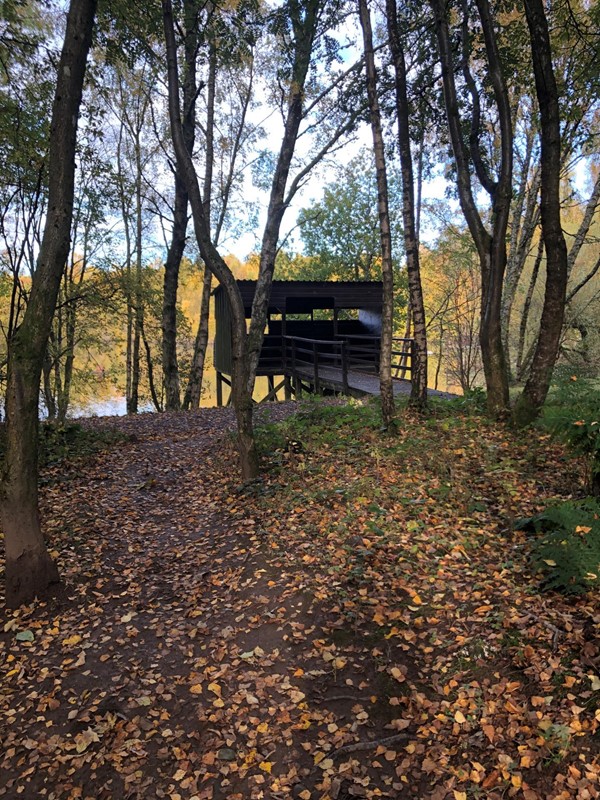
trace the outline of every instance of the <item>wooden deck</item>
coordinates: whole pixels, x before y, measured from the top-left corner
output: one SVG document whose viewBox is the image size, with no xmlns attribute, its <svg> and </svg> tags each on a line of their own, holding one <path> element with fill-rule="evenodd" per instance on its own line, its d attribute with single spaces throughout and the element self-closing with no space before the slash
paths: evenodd
<svg viewBox="0 0 600 800">
<path fill-rule="evenodd" d="M 380 396 L 380 383 L 378 375 L 352 370 L 348 371 L 347 375 L 348 391 L 344 392 L 343 372 L 341 368 L 320 366 L 318 372 L 319 387 L 328 389 L 335 392 L 345 393 L 357 398 L 369 395 L 374 396 Z M 296 373 L 308 391 L 314 391 L 314 368 L 300 366 L 296 368 Z M 395 396 L 408 395 L 411 391 L 411 381 L 406 379 L 393 379 L 393 390 Z M 429 389 L 428 392 L 429 396 L 449 399 L 457 396 L 450 393 Z"/>
</svg>

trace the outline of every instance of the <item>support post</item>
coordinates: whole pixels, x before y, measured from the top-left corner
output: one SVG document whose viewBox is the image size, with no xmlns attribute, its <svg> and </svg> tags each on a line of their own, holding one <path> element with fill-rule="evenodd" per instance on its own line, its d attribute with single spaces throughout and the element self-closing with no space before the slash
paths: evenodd
<svg viewBox="0 0 600 800">
<path fill-rule="evenodd" d="M 315 394 L 319 394 L 319 378 L 318 355 L 318 351 L 316 341 L 313 344 L 313 355 L 314 377 L 314 390 Z"/>
<path fill-rule="evenodd" d="M 222 408 L 223 402 L 223 383 L 222 376 L 221 372 L 217 371 L 216 376 L 216 384 L 217 406 Z"/>
<path fill-rule="evenodd" d="M 348 362 L 347 345 L 346 341 L 342 341 L 341 346 L 341 355 L 342 377 L 342 382 L 343 392 L 346 396 L 349 394 L 348 373 Z"/>
</svg>

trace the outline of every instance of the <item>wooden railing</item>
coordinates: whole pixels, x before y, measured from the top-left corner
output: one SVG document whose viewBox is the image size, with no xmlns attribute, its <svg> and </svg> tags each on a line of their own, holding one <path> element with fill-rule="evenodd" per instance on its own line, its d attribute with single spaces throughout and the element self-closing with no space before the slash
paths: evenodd
<svg viewBox="0 0 600 800">
<path fill-rule="evenodd" d="M 378 373 L 380 364 L 381 337 L 376 335 L 351 335 L 340 335 L 338 338 L 346 342 L 348 347 L 348 361 L 350 370 L 354 370 L 373 373 Z M 414 340 L 409 338 L 393 337 L 392 342 L 392 371 L 396 378 L 401 372 L 403 378 L 406 373 L 411 373 L 413 353 Z"/>
<path fill-rule="evenodd" d="M 302 380 L 311 382 L 317 394 L 328 381 L 331 386 L 341 386 L 341 391 L 347 394 L 349 389 L 348 376 L 350 371 L 377 374 L 379 370 L 381 337 L 373 335 L 341 335 L 334 339 L 317 339 L 295 336 L 265 337 L 259 367 L 275 374 L 280 374 L 280 368 L 285 375 L 291 376 L 300 387 Z M 414 346 L 414 340 L 395 336 L 392 341 L 392 376 L 404 378 L 406 374 L 411 372 Z M 335 375 L 331 372 L 332 368 L 338 371 Z"/>
<path fill-rule="evenodd" d="M 320 340 L 301 337 L 284 336 L 284 367 L 292 376 L 295 380 L 299 381 L 306 376 L 305 372 L 306 368 L 310 367 L 311 377 L 315 393 L 318 393 L 325 379 L 322 374 L 323 369 L 330 367 L 341 369 L 342 390 L 346 395 L 348 391 L 348 348 L 346 342 L 342 340 Z M 300 373 L 302 366 L 304 371 Z"/>
<path fill-rule="evenodd" d="M 343 335 L 339 335 L 337 339 L 345 342 L 348 350 L 348 361 L 350 370 L 355 370 L 364 372 L 375 373 L 379 372 L 380 350 L 380 344 L 381 340 L 379 336 L 364 334 L 347 334 Z"/>
<path fill-rule="evenodd" d="M 399 337 L 392 338 L 392 369 L 393 377 L 399 377 L 404 378 L 407 372 L 411 374 L 412 370 L 414 347 L 414 339 Z"/>
</svg>

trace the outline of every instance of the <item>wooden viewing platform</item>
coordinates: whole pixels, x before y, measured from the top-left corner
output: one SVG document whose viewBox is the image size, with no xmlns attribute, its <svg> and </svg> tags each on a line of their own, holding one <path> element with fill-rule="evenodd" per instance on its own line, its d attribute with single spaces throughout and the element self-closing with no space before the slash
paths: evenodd
<svg viewBox="0 0 600 800">
<path fill-rule="evenodd" d="M 380 394 L 379 374 L 383 289 L 381 281 L 360 282 L 313 281 L 273 281 L 267 323 L 256 376 L 267 376 L 268 391 L 263 400 L 276 400 L 278 392 L 283 389 L 285 398 L 298 397 L 303 393 L 336 393 L 357 397 Z M 223 405 L 223 386 L 231 386 L 232 357 L 231 344 L 231 311 L 225 291 L 220 285 L 214 292 L 216 324 L 214 362 L 217 374 L 217 405 Z M 394 379 L 394 395 L 410 393 L 410 381 L 406 379 L 412 368 L 413 339 L 394 338 L 392 348 L 392 372 Z M 238 281 L 246 316 L 251 318 L 256 281 Z"/>
</svg>

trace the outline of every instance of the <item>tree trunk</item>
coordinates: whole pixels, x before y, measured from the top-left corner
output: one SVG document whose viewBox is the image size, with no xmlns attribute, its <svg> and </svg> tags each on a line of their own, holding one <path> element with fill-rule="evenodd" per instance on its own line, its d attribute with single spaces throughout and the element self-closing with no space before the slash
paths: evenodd
<svg viewBox="0 0 600 800">
<path fill-rule="evenodd" d="M 132 386 L 133 364 L 133 347 L 134 325 L 134 310 L 131 301 L 131 281 L 130 279 L 131 271 L 129 262 L 127 266 L 126 313 L 126 408 L 127 414 L 132 413 Z"/>
<path fill-rule="evenodd" d="M 68 14 L 65 38 L 58 69 L 56 90 L 52 114 L 49 151 L 49 200 L 46 221 L 28 306 L 21 325 L 16 331 L 10 344 L 6 406 L 7 424 L 6 458 L 2 489 L 2 518 L 6 555 L 6 602 L 9 607 L 16 607 L 43 593 L 49 584 L 58 580 L 58 571 L 47 551 L 41 529 L 38 506 L 38 403 L 42 365 L 64 266 L 69 252 L 71 219 L 73 207 L 76 135 L 87 57 L 90 45 L 97 0 L 73 0 Z"/>
<path fill-rule="evenodd" d="M 65 360 L 64 373 L 61 390 L 58 399 L 57 419 L 59 423 L 64 423 L 65 421 L 70 401 L 70 394 L 74 367 L 75 351 L 76 311 L 75 306 L 66 308 L 66 337 Z"/>
<path fill-rule="evenodd" d="M 294 33 L 293 60 L 284 132 L 272 182 L 266 223 L 262 238 L 259 271 L 254 298 L 247 346 L 248 354 L 248 393 L 251 398 L 266 325 L 268 305 L 275 266 L 275 262 L 281 224 L 289 199 L 286 195 L 286 188 L 299 130 L 303 118 L 304 88 L 310 64 L 314 39 L 319 21 L 320 0 L 307 0 L 300 6 L 290 6 L 295 9 L 291 16 L 291 24 Z M 297 186 L 298 175 L 292 185 Z"/>
<path fill-rule="evenodd" d="M 532 218 L 537 204 L 537 190 L 535 179 L 530 180 L 530 169 L 535 138 L 535 131 L 532 127 L 526 133 L 526 149 L 520 170 L 519 183 L 511 217 L 510 232 L 510 244 L 503 292 L 501 318 L 503 343 L 510 380 L 512 375 L 510 351 L 510 324 L 511 314 L 517 287 L 524 265 L 524 255 L 529 249 L 530 237 L 524 252 L 521 246 L 521 231 L 525 234 L 524 239 L 533 232 L 533 227 L 527 224 L 527 220 Z"/>
<path fill-rule="evenodd" d="M 517 382 L 522 382 L 525 378 L 526 370 L 529 366 L 529 359 L 524 356 L 526 335 L 529 318 L 529 314 L 538 277 L 544 250 L 544 245 L 543 238 L 540 236 L 536 257 L 534 262 L 522 313 L 519 329 L 519 336 L 517 349 L 516 368 L 516 378 Z"/>
<path fill-rule="evenodd" d="M 52 371 L 53 365 L 51 356 L 49 351 L 50 339 L 44 356 L 42 368 L 43 390 L 44 403 L 46 408 L 48 421 L 56 420 L 57 412 L 56 402 L 52 385 Z"/>
<path fill-rule="evenodd" d="M 244 481 L 255 479 L 258 475 L 258 456 L 254 440 L 252 417 L 252 396 L 248 392 L 248 361 L 246 349 L 246 323 L 243 302 L 235 277 L 214 246 L 211 237 L 197 175 L 191 158 L 187 150 L 182 130 L 179 97 L 179 85 L 171 0 L 162 0 L 163 17 L 167 58 L 169 114 L 174 147 L 178 165 L 187 190 L 192 211 L 195 232 L 200 252 L 205 264 L 224 286 L 231 307 L 232 317 L 232 393 L 238 425 L 238 444 L 242 474 Z"/>
<path fill-rule="evenodd" d="M 165 394 L 165 410 L 177 410 L 180 406 L 180 389 L 177 353 L 177 297 L 180 265 L 185 247 L 186 239 L 188 199 L 183 182 L 176 172 L 175 181 L 175 198 L 172 236 L 165 263 L 164 275 L 162 323 L 162 365 Z"/>
<path fill-rule="evenodd" d="M 139 391 L 141 376 L 141 335 L 143 326 L 144 306 L 142 279 L 143 239 L 142 200 L 142 172 L 140 131 L 139 126 L 135 132 L 135 151 L 136 169 L 135 192 L 136 218 L 136 230 L 135 245 L 136 257 L 134 275 L 134 308 L 132 357 L 131 394 L 128 410 L 128 414 L 137 414 L 139 409 Z"/>
<path fill-rule="evenodd" d="M 391 360 L 393 329 L 393 304 L 394 286 L 391 231 L 390 227 L 388 187 L 385 153 L 381 122 L 381 116 L 377 92 L 377 77 L 374 54 L 371 20 L 367 0 L 359 0 L 359 15 L 363 35 L 366 75 L 366 82 L 375 159 L 378 197 L 378 206 L 382 262 L 383 298 L 380 367 L 380 387 L 383 423 L 386 428 L 394 424 L 395 410 L 391 369 Z"/>
<path fill-rule="evenodd" d="M 436 31 L 441 62 L 444 101 L 457 173 L 457 186 L 461 208 L 478 252 L 481 270 L 482 292 L 480 339 L 486 384 L 488 413 L 495 418 L 504 418 L 509 412 L 508 376 L 502 340 L 501 323 L 501 305 L 503 282 L 506 265 L 506 236 L 512 189 L 512 147 L 513 137 L 509 99 L 503 76 L 488 0 L 476 0 L 484 38 L 489 78 L 492 85 L 499 119 L 501 156 L 498 182 L 492 180 L 481 157 L 475 157 L 475 141 L 479 133 L 479 121 L 475 116 L 471 121 L 471 146 L 468 152 L 465 144 L 454 75 L 453 52 L 444 0 L 429 0 L 435 15 Z M 490 194 L 492 201 L 492 218 L 491 233 L 486 229 L 476 205 L 472 187 L 469 154 L 473 162 L 479 178 Z"/>
<path fill-rule="evenodd" d="M 567 248 L 561 224 L 560 205 L 560 171 L 561 157 L 560 114 L 557 87 L 554 74 L 548 25 L 542 0 L 525 0 L 525 8 L 530 37 L 536 89 L 540 114 L 541 142 L 541 220 L 546 260 L 546 279 L 544 303 L 540 325 L 540 332 L 528 380 L 514 410 L 514 422 L 520 426 L 528 425 L 538 415 L 546 398 L 559 348 L 564 316 L 568 268 Z"/>
<path fill-rule="evenodd" d="M 154 407 L 157 412 L 162 412 L 163 408 L 157 392 L 154 377 L 154 373 L 152 355 L 150 345 L 146 336 L 144 327 L 142 321 L 141 334 L 141 338 L 143 343 L 146 356 L 146 363 L 147 369 L 149 390 Z"/>
<path fill-rule="evenodd" d="M 205 267 L 198 328 L 194 346 L 194 352 L 187 386 L 182 406 L 186 410 L 198 408 L 200 404 L 203 376 L 209 331 L 210 297 L 212 282 L 212 275 L 209 269 Z"/>
<path fill-rule="evenodd" d="M 180 266 L 185 247 L 188 218 L 188 195 L 178 167 L 175 167 L 175 192 L 174 215 L 172 237 L 165 264 L 162 322 L 162 363 L 166 410 L 176 410 L 180 408 L 180 383 L 177 354 L 177 297 Z M 185 26 L 184 47 L 183 110 L 182 128 L 184 139 L 188 153 L 192 155 L 195 140 L 196 74 L 196 57 L 198 40 L 195 4 L 187 0 L 184 4 Z"/>
<path fill-rule="evenodd" d="M 417 231 L 414 190 L 413 165 L 410 142 L 409 113 L 405 56 L 398 25 L 396 0 L 386 0 L 387 24 L 395 77 L 396 110 L 398 121 L 398 135 L 402 180 L 404 237 L 406 254 L 410 309 L 413 322 L 414 337 L 413 360 L 411 372 L 411 388 L 410 405 L 421 410 L 427 406 L 427 384 L 428 380 L 426 324 L 419 258 L 419 242 Z"/>
</svg>

